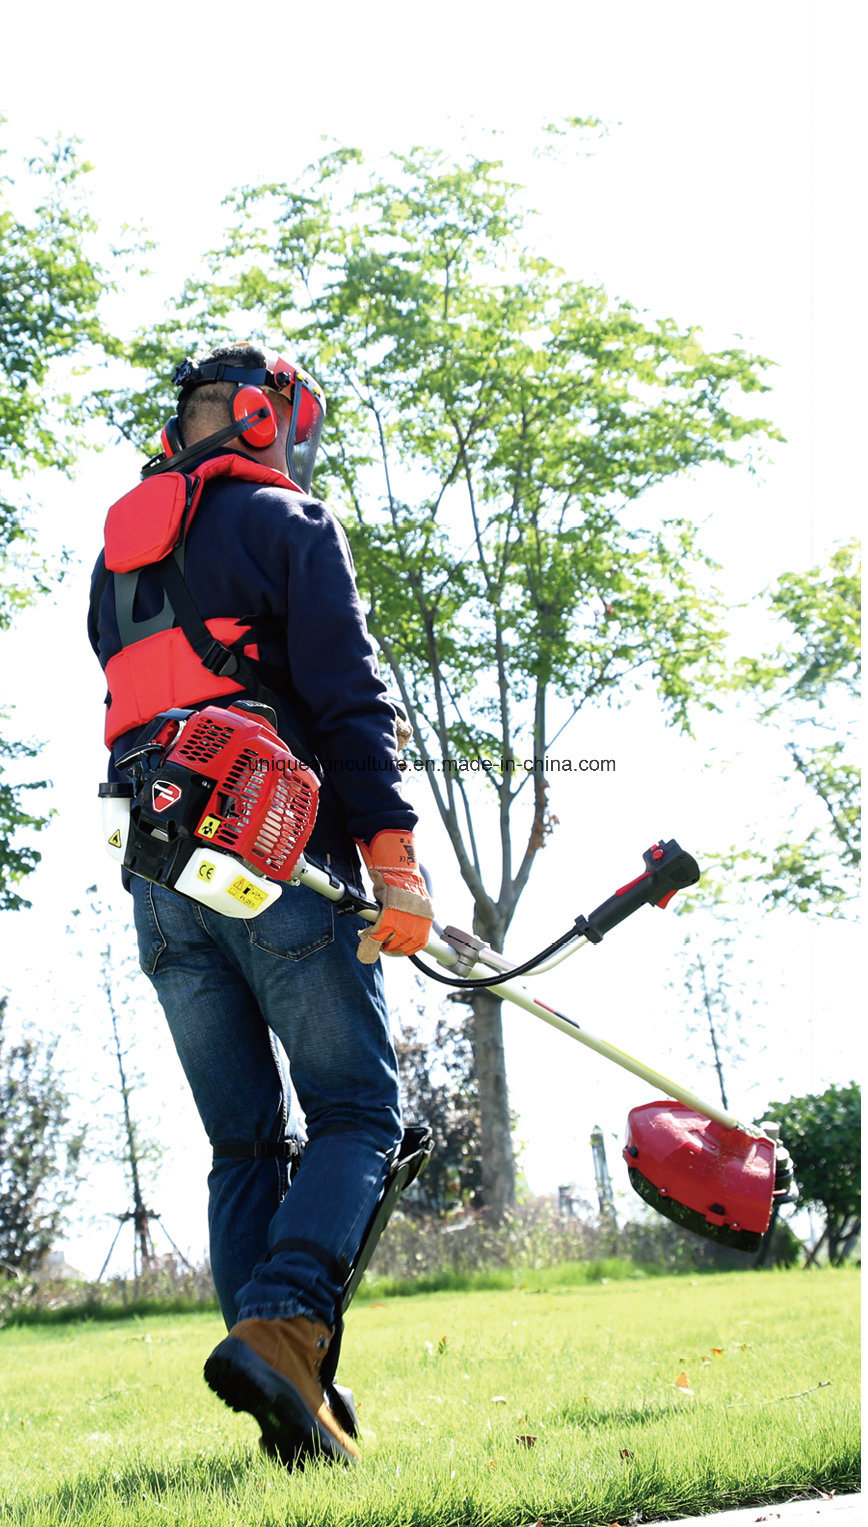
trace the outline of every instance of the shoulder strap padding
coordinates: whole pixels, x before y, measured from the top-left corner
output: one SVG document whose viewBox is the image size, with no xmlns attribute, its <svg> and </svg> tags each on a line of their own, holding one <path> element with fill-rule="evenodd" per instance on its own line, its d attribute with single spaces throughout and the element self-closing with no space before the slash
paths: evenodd
<svg viewBox="0 0 868 1527">
<path fill-rule="evenodd" d="M 111 572 L 126 573 L 160 561 L 170 553 L 186 533 L 207 482 L 214 477 L 231 477 L 280 487 L 292 491 L 287 475 L 232 453 L 205 461 L 186 474 L 169 471 L 144 480 L 115 503 L 109 510 L 105 527 L 105 565 Z"/>
<path fill-rule="evenodd" d="M 105 527 L 105 560 L 107 569 L 119 573 L 127 573 L 161 560 L 171 551 L 179 539 L 191 484 L 183 474 L 167 473 L 140 483 L 114 504 L 109 511 Z"/>
</svg>

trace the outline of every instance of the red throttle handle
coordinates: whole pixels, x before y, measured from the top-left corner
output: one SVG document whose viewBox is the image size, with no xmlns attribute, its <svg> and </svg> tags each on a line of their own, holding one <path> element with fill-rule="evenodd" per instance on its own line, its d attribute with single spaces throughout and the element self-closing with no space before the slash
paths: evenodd
<svg viewBox="0 0 868 1527">
<path fill-rule="evenodd" d="M 644 853 L 645 872 L 633 881 L 622 887 L 592 912 L 588 918 L 576 918 L 576 928 L 591 942 L 597 943 L 608 932 L 645 904 L 664 908 L 678 890 L 697 883 L 700 877 L 700 870 L 694 858 L 683 850 L 674 839 L 667 842 L 661 840 Z"/>
</svg>

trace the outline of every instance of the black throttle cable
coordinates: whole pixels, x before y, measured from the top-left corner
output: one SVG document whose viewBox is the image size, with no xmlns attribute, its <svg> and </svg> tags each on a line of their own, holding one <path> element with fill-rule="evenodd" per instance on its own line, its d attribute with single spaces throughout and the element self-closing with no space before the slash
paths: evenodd
<svg viewBox="0 0 868 1527">
<path fill-rule="evenodd" d="M 463 978 L 447 976 L 425 964 L 415 955 L 410 956 L 411 963 L 428 977 L 440 983 L 466 990 L 481 989 L 502 983 L 530 973 L 540 965 L 543 961 L 559 951 L 577 935 L 578 929 L 574 926 L 549 946 L 524 963 L 500 972 L 494 972 L 490 978 Z"/>
</svg>

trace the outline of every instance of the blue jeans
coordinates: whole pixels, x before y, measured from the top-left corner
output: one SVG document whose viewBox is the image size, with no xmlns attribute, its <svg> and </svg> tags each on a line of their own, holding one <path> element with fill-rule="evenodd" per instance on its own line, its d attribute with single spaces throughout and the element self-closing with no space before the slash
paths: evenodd
<svg viewBox="0 0 868 1527">
<path fill-rule="evenodd" d="M 250 921 L 227 918 L 135 876 L 131 879 L 141 965 L 155 988 L 210 1142 L 282 1142 L 288 1108 L 277 1040 L 287 1057 L 292 1085 L 305 1118 L 307 1140 L 300 1169 L 289 1186 L 286 1165 L 281 1159 L 215 1158 L 209 1178 L 209 1225 L 212 1273 L 227 1327 L 248 1317 L 287 1318 L 301 1314 L 332 1327 L 345 1273 L 356 1253 L 384 1181 L 389 1156 L 401 1136 L 397 1067 L 391 1040 L 380 964 L 364 966 L 355 957 L 361 919 L 335 916 L 331 903 L 305 887 L 286 887 L 275 905 Z"/>
</svg>

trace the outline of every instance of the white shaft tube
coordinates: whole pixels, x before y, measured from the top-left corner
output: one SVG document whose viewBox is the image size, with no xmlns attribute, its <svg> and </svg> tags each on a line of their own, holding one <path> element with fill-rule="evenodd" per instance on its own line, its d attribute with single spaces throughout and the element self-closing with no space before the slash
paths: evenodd
<svg viewBox="0 0 868 1527">
<path fill-rule="evenodd" d="M 660 1090 L 667 1096 L 676 1099 L 728 1129 L 742 1128 L 749 1133 L 758 1133 L 750 1126 L 742 1125 L 735 1116 L 697 1097 L 694 1093 L 593 1034 L 574 1020 L 532 997 L 520 986 L 505 980 L 489 986 L 489 990 L 537 1017 Z M 327 873 L 312 865 L 302 856 L 293 873 L 293 878 L 331 900 L 339 901 L 344 893 L 344 886 L 333 887 Z M 447 968 L 455 965 L 459 958 L 456 950 L 433 934 L 424 951 Z M 491 970 L 475 964 L 469 978 L 488 978 Z M 358 914 L 372 923 L 376 919 L 379 910 L 363 910 Z"/>
</svg>

